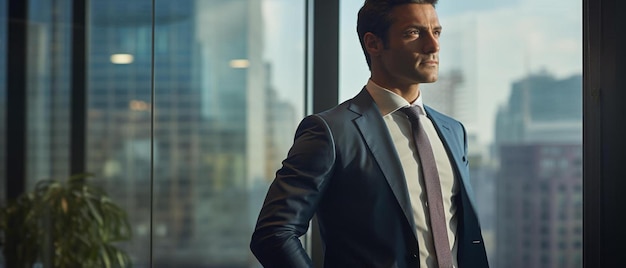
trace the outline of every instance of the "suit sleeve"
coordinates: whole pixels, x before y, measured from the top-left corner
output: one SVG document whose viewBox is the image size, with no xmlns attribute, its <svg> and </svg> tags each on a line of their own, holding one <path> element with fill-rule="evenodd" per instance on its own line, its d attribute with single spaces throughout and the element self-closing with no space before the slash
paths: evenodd
<svg viewBox="0 0 626 268">
<path fill-rule="evenodd" d="M 296 132 L 294 143 L 270 187 L 259 215 L 250 246 L 253 253 L 264 267 L 312 267 L 312 262 L 302 246 L 298 238 L 307 232 L 310 221 L 316 210 L 328 180 L 332 174 L 335 157 L 335 147 L 329 128 L 323 119 L 315 114 L 302 120 Z"/>
</svg>

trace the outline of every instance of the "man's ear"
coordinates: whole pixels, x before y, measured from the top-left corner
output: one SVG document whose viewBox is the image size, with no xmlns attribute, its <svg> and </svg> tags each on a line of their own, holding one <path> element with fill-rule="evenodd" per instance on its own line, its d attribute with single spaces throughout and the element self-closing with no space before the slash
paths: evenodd
<svg viewBox="0 0 626 268">
<path fill-rule="evenodd" d="M 372 33 L 370 32 L 366 32 L 363 38 L 365 47 L 367 51 L 370 55 L 370 57 L 373 57 L 378 56 L 383 49 L 383 44 L 381 39 Z"/>
</svg>

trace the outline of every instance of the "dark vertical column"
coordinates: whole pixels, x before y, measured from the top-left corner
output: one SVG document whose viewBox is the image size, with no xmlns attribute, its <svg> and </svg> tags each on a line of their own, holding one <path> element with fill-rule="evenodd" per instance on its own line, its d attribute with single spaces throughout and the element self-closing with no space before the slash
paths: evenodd
<svg viewBox="0 0 626 268">
<path fill-rule="evenodd" d="M 312 104 L 314 113 L 319 112 L 332 107 L 338 104 L 339 66 L 339 5 L 340 1 L 332 0 L 313 0 L 313 65 Z M 323 267 L 323 248 L 316 217 L 312 220 L 311 237 L 311 257 L 315 267 Z"/>
<path fill-rule="evenodd" d="M 626 1 L 612 0 L 610 5 L 602 5 L 603 14 L 602 31 L 603 35 L 601 48 L 606 50 L 602 54 L 603 67 L 611 69 L 602 69 L 602 80 L 608 84 L 600 86 L 600 103 L 602 118 L 602 134 L 600 139 L 602 151 L 601 181 L 602 185 L 601 199 L 602 207 L 601 229 L 603 237 L 601 255 L 602 262 L 599 267 L 615 267 L 624 266 L 626 259 L 622 253 L 626 250 L 626 229 L 623 224 L 626 219 L 624 214 L 626 201 L 626 169 L 624 165 L 626 149 L 626 128 L 622 123 L 626 118 L 626 107 L 623 103 L 626 99 L 626 51 L 626 39 L 623 26 L 626 22 L 623 12 L 626 7 Z M 614 63 L 604 66 L 605 58 L 610 58 Z M 610 13 L 606 18 L 603 13 Z"/>
<path fill-rule="evenodd" d="M 315 0 L 313 11 L 313 112 L 319 112 L 334 106 L 338 104 L 339 50 L 339 1 L 333 0 Z"/>
<path fill-rule="evenodd" d="M 86 80 L 87 72 L 86 49 L 86 32 L 87 34 L 86 19 L 87 9 L 86 0 L 74 0 L 72 4 L 72 44 L 71 67 L 72 79 L 71 83 L 70 138 L 70 174 L 82 173 L 86 171 L 86 137 L 87 91 Z"/>
<path fill-rule="evenodd" d="M 9 0 L 8 3 L 7 60 L 7 77 L 6 134 L 6 195 L 8 200 L 13 200 L 20 196 L 25 190 L 26 180 L 26 82 L 27 58 L 27 21 L 28 1 L 24 0 Z M 15 267 L 17 263 L 17 249 L 8 247 L 3 249 L 4 254 L 7 267 Z M 5 241 L 7 245 L 15 245 L 18 241 L 9 241 L 15 236 L 6 236 L 7 241 Z M 9 226 L 15 225 L 15 221 L 9 220 Z"/>
<path fill-rule="evenodd" d="M 622 254 L 625 248 L 626 230 L 623 226 L 625 218 L 623 213 L 626 202 L 626 179 L 626 170 L 624 166 L 624 154 L 626 150 L 626 129 L 621 124 L 626 116 L 626 107 L 624 103 L 626 96 L 626 87 L 623 80 L 626 69 L 626 53 L 624 49 L 626 41 L 621 25 L 626 24 L 626 17 L 620 13 L 626 6 L 625 1 L 611 0 L 583 0 L 584 83 L 583 110 L 583 149 L 584 161 L 583 170 L 584 174 L 583 181 L 583 257 L 584 267 L 619 267 L 624 265 L 624 258 Z"/>
<path fill-rule="evenodd" d="M 22 0 L 8 0 L 8 7 L 7 56 L 7 96 L 6 115 L 7 119 L 6 152 L 6 171 L 7 181 L 6 194 L 8 201 L 16 198 L 25 191 L 26 179 L 26 174 L 25 169 L 26 163 L 26 81 L 27 59 L 27 19 L 28 1 Z"/>
<path fill-rule="evenodd" d="M 600 101 L 600 70 L 595 70 L 600 66 L 599 48 L 601 44 L 601 14 L 600 9 L 602 1 L 584 0 L 583 15 L 583 112 L 583 216 L 583 225 L 584 229 L 583 236 L 583 267 L 600 267 L 600 247 L 601 243 L 600 234 L 600 227 L 601 205 L 598 198 L 601 196 L 600 187 L 601 163 L 600 134 L 601 124 Z"/>
</svg>

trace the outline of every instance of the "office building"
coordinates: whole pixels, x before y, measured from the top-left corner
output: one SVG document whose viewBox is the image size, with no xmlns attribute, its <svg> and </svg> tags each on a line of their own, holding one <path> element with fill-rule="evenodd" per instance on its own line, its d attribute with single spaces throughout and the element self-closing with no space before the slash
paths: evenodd
<svg viewBox="0 0 626 268">
<path fill-rule="evenodd" d="M 562 79 L 557 79 L 547 73 L 530 75 L 514 83 L 508 103 L 497 113 L 496 144 L 499 163 L 499 169 L 496 175 L 496 267 L 582 267 L 582 101 L 581 92 L 582 82 L 581 74 Z"/>
</svg>

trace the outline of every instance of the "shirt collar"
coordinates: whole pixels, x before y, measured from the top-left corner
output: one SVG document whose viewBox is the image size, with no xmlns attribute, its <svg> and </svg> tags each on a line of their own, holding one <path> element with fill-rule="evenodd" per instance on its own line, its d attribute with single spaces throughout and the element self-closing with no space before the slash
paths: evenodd
<svg viewBox="0 0 626 268">
<path fill-rule="evenodd" d="M 424 109 L 422 96 L 421 92 L 416 100 L 411 104 L 399 95 L 393 92 L 378 85 L 370 79 L 366 85 L 366 89 L 370 94 L 374 100 L 383 116 L 390 114 L 404 107 L 411 106 L 417 106 L 420 114 L 426 115 L 425 109 Z"/>
</svg>

